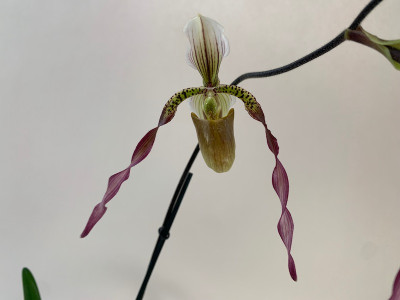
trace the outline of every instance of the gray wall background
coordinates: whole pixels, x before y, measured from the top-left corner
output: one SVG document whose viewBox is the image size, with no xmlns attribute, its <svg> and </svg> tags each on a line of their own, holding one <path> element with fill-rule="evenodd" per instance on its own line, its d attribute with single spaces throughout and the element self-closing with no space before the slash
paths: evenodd
<svg viewBox="0 0 400 300">
<path fill-rule="evenodd" d="M 164 103 L 178 90 L 202 84 L 200 75 L 184 62 L 188 42 L 182 30 L 186 22 L 198 13 L 213 18 L 223 25 L 231 47 L 231 54 L 223 60 L 220 73 L 221 83 L 228 83 L 244 72 L 269 69 L 288 63 L 323 45 L 345 28 L 369 1 L 363 0 L 268 0 L 111 1 L 3 0 L 0 4 L 0 137 L 1 181 L 0 237 L 0 299 L 22 299 L 20 272 L 23 266 L 30 267 L 37 279 L 43 299 L 119 299 L 133 299 L 140 285 L 164 215 L 182 171 L 196 143 L 196 137 L 188 105 L 182 104 L 174 120 L 160 130 L 153 151 L 145 161 L 132 170 L 131 177 L 108 206 L 108 212 L 88 237 L 82 240 L 79 236 L 93 207 L 102 198 L 109 175 L 125 168 L 137 143 L 144 134 L 156 124 Z M 348 41 L 333 51 L 295 71 L 272 78 L 245 81 L 240 85 L 253 93 L 262 105 L 270 128 L 279 140 L 281 159 L 289 175 L 291 187 L 288 206 L 295 221 L 293 248 L 299 279 L 297 283 L 292 282 L 288 273 L 286 251 L 275 228 L 282 208 L 270 182 L 275 160 L 267 148 L 263 127 L 249 117 L 239 101 L 235 107 L 236 161 L 230 172 L 219 175 L 208 169 L 200 156 L 193 167 L 194 176 L 146 293 L 147 300 L 190 299 L 388 299 L 400 261 L 400 196 L 399 73 L 379 53 Z M 385 0 L 363 23 L 365 29 L 387 39 L 400 38 L 399 1 Z"/>
</svg>

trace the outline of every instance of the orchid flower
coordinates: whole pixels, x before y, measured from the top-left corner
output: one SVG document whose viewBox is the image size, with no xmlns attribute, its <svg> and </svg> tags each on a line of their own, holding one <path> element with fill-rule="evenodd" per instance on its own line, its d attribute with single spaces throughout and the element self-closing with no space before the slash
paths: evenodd
<svg viewBox="0 0 400 300">
<path fill-rule="evenodd" d="M 86 237 L 92 229 L 105 213 L 107 209 L 106 205 L 117 193 L 122 183 L 129 178 L 131 168 L 144 160 L 151 151 L 158 129 L 172 120 L 180 103 L 188 98 L 193 111 L 191 115 L 196 130 L 200 148 L 203 157 L 207 165 L 216 172 L 220 173 L 228 171 L 231 167 L 235 158 L 235 144 L 233 128 L 234 112 L 233 106 L 235 97 L 239 99 L 244 103 L 245 108 L 251 117 L 259 122 L 264 126 L 268 146 L 275 158 L 276 163 L 272 176 L 272 184 L 281 201 L 282 211 L 278 224 L 278 231 L 287 249 L 289 271 L 293 280 L 297 280 L 295 264 L 290 252 L 294 227 L 293 221 L 287 206 L 289 187 L 288 176 L 282 164 L 278 158 L 279 148 L 277 141 L 267 126 L 262 108 L 253 95 L 244 89 L 234 85 L 221 85 L 217 74 L 223 57 L 229 54 L 229 45 L 222 26 L 212 19 L 199 15 L 187 23 L 184 29 L 190 43 L 187 53 L 187 61 L 189 65 L 198 70 L 203 79 L 203 86 L 185 89 L 176 93 L 168 100 L 163 109 L 157 126 L 149 131 L 139 142 L 134 152 L 129 166 L 123 170 L 113 175 L 109 179 L 107 190 L 101 202 L 96 205 L 81 236 Z"/>
</svg>

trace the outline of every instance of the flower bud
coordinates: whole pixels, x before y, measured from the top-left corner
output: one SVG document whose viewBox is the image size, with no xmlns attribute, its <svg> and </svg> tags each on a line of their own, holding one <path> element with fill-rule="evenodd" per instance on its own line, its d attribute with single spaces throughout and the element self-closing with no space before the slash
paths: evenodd
<svg viewBox="0 0 400 300">
<path fill-rule="evenodd" d="M 345 39 L 349 40 L 354 41 L 372 48 L 378 51 L 386 57 L 392 64 L 397 70 L 400 70 L 400 40 L 385 40 L 381 39 L 376 36 L 371 34 L 366 31 L 359 25 L 356 30 L 347 29 L 345 33 Z"/>
</svg>

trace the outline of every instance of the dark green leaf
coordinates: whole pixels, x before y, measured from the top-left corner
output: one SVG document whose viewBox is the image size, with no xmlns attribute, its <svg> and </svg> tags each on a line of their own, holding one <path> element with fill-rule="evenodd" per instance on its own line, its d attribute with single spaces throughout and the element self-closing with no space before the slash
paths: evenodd
<svg viewBox="0 0 400 300">
<path fill-rule="evenodd" d="M 24 300 L 41 300 L 40 296 L 39 291 L 34 278 L 32 274 L 28 268 L 23 268 L 22 273 L 22 278 L 24 294 Z"/>
</svg>

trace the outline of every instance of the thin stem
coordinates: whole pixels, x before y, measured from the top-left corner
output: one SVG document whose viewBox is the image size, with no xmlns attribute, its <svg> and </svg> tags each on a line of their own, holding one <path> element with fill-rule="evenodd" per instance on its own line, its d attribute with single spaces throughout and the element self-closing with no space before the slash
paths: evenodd
<svg viewBox="0 0 400 300">
<path fill-rule="evenodd" d="M 292 70 L 304 64 L 309 62 L 322 55 L 328 52 L 340 44 L 345 41 L 344 36 L 344 31 L 339 34 L 339 35 L 329 42 L 323 46 L 309 54 L 291 63 L 281 67 L 266 71 L 245 73 L 233 81 L 231 85 L 236 85 L 243 81 L 247 79 L 254 78 L 262 78 L 269 77 L 281 74 Z"/>
<path fill-rule="evenodd" d="M 292 70 L 302 65 L 311 61 L 328 52 L 336 47 L 345 41 L 344 36 L 345 30 L 336 37 L 328 43 L 307 55 L 293 62 L 281 67 L 266 71 L 246 73 L 240 76 L 232 82 L 232 85 L 236 85 L 243 81 L 247 79 L 254 78 L 262 78 L 269 77 L 281 74 Z M 367 16 L 377 5 L 384 0 L 373 0 L 367 4 L 367 5 L 359 14 L 352 23 L 349 28 L 355 30 Z"/>
<path fill-rule="evenodd" d="M 173 201 L 170 203 L 174 203 L 167 212 L 165 220 L 163 224 L 159 229 L 159 236 L 154 250 L 145 276 L 140 289 L 137 296 L 136 300 L 142 300 L 144 296 L 146 288 L 152 273 L 162 249 L 165 242 L 169 237 L 169 231 L 171 227 L 175 217 L 177 213 L 193 174 L 189 172 L 185 178 L 179 194 L 175 200 L 173 197 Z"/>
<path fill-rule="evenodd" d="M 367 16 L 375 7 L 383 1 L 384 0 L 372 0 L 359 14 L 353 22 L 349 27 L 349 29 L 355 30 Z"/>
<path fill-rule="evenodd" d="M 142 300 L 144 296 L 146 288 L 151 276 L 153 270 L 155 266 L 162 249 L 165 242 L 169 237 L 169 232 L 184 196 L 193 174 L 190 173 L 190 169 L 196 158 L 199 151 L 199 145 L 197 145 L 194 150 L 188 162 L 177 186 L 171 201 L 165 217 L 164 221 L 162 225 L 159 229 L 159 235 L 149 264 L 144 278 L 137 296 L 135 300 Z"/>
</svg>

